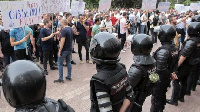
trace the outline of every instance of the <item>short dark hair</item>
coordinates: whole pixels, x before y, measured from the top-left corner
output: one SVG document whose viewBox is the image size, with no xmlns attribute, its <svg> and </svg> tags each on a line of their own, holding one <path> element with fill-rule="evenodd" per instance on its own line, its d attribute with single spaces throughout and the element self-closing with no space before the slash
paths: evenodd
<svg viewBox="0 0 200 112">
<path fill-rule="evenodd" d="M 171 23 L 173 20 L 174 16 L 172 15 L 170 16 L 169 17 L 169 22 Z"/>
<path fill-rule="evenodd" d="M 51 21 L 48 19 L 44 19 L 43 21 L 44 25 L 45 25 Z"/>
<path fill-rule="evenodd" d="M 89 17 L 93 16 L 93 13 L 89 13 L 88 16 Z"/>
<path fill-rule="evenodd" d="M 51 14 L 50 17 L 51 21 L 52 20 L 56 19 L 56 15 L 55 14 Z"/>
<path fill-rule="evenodd" d="M 78 15 L 78 19 L 79 19 L 81 18 L 79 17 L 84 15 L 80 14 Z"/>
<path fill-rule="evenodd" d="M 70 13 L 66 13 L 65 16 L 67 18 L 73 14 Z"/>
<path fill-rule="evenodd" d="M 95 21 L 95 23 L 99 22 L 101 19 L 100 18 L 96 18 Z"/>
<path fill-rule="evenodd" d="M 122 15 L 124 16 L 127 16 L 127 13 L 125 12 L 124 11 Z"/>
</svg>

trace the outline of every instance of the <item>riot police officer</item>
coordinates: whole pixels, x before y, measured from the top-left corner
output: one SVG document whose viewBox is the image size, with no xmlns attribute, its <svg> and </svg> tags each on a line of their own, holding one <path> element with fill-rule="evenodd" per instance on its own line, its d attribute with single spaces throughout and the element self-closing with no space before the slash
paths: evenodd
<svg viewBox="0 0 200 112">
<path fill-rule="evenodd" d="M 179 51 L 177 47 L 173 44 L 172 45 L 172 40 L 175 38 L 176 34 L 176 29 L 171 25 L 161 25 L 160 28 L 159 32 L 158 37 L 162 45 L 162 46 L 158 48 L 154 54 L 154 57 L 156 61 L 156 73 L 158 73 L 159 77 L 160 80 L 156 83 L 153 89 L 152 98 L 151 104 L 152 103 L 150 112 L 163 112 L 164 108 L 166 104 L 166 96 L 167 88 L 170 84 L 170 82 L 172 78 L 176 78 L 175 72 L 176 72 L 178 64 L 178 53 Z"/>
<path fill-rule="evenodd" d="M 113 35 L 107 32 L 103 32 L 94 36 L 94 37 L 91 41 L 90 49 L 90 53 L 93 60 L 96 64 L 97 74 L 93 75 L 93 76 L 90 82 L 90 89 L 91 91 L 90 96 L 92 106 L 91 107 L 91 112 L 114 112 L 125 111 L 129 105 L 133 95 L 133 92 L 131 87 L 128 82 L 128 79 L 125 65 L 118 63 L 120 61 L 120 57 L 119 57 L 121 49 L 120 43 L 117 38 Z"/>
<path fill-rule="evenodd" d="M 6 68 L 2 78 L 2 85 L 3 91 L 5 98 L 10 105 L 11 106 L 15 108 L 16 108 L 15 112 L 43 112 L 50 112 L 48 111 L 55 112 L 73 112 L 75 111 L 62 100 L 55 101 L 55 100 L 48 98 L 45 97 L 46 89 L 46 81 L 45 76 L 42 69 L 37 65 L 30 61 L 21 60 L 12 63 Z"/>
<path fill-rule="evenodd" d="M 159 76 L 154 73 L 155 71 L 155 59 L 152 57 L 151 57 L 150 53 L 153 47 L 153 44 L 151 39 L 148 35 L 144 34 L 137 34 L 133 39 L 131 45 L 131 50 L 134 55 L 133 59 L 134 59 L 135 64 L 133 64 L 130 68 L 128 73 L 129 81 L 129 82 L 131 85 L 135 94 L 135 103 L 132 103 L 130 109 L 131 107 L 131 112 L 141 112 L 142 110 L 142 106 L 147 96 L 151 95 L 154 84 L 159 78 L 157 77 Z M 151 77 L 154 76 L 156 77 Z"/>
<path fill-rule="evenodd" d="M 190 96 L 191 94 L 191 90 L 195 91 L 196 90 L 197 82 L 199 78 L 200 72 L 200 63 L 196 65 L 197 66 L 193 68 L 195 69 L 191 70 L 190 75 L 188 78 L 188 83 L 186 92 L 187 93 L 185 94 Z M 192 18 L 192 22 L 200 22 L 200 15 L 196 15 Z"/>
<path fill-rule="evenodd" d="M 196 65 L 199 64 L 200 60 L 200 36 L 199 38 L 200 32 L 200 23 L 198 22 L 193 22 L 189 25 L 188 30 L 188 34 L 190 38 L 185 41 L 180 52 L 180 57 L 178 63 L 178 79 L 173 81 L 173 92 L 172 96 L 170 100 L 167 100 L 167 103 L 177 106 L 178 104 L 178 100 L 182 102 L 184 102 L 184 96 L 186 91 L 187 85 L 187 81 L 188 77 L 191 72 L 196 70 Z M 181 81 L 181 85 L 179 84 Z"/>
</svg>

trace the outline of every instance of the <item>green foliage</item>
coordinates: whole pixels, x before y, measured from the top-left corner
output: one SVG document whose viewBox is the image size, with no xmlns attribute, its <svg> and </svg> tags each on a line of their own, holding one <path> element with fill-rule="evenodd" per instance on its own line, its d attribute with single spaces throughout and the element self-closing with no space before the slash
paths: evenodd
<svg viewBox="0 0 200 112">
<path fill-rule="evenodd" d="M 196 1 L 186 0 L 182 3 L 186 6 L 186 5 L 190 6 L 191 3 L 198 3 L 200 1 Z"/>
</svg>

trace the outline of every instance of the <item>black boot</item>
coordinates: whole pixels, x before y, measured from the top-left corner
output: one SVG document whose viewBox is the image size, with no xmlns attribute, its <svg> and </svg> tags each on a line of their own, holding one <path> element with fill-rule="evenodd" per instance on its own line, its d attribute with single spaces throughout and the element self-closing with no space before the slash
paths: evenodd
<svg viewBox="0 0 200 112">
<path fill-rule="evenodd" d="M 167 98 L 166 103 L 173 105 L 178 106 L 178 101 L 174 101 L 170 99 L 168 99 Z"/>
</svg>

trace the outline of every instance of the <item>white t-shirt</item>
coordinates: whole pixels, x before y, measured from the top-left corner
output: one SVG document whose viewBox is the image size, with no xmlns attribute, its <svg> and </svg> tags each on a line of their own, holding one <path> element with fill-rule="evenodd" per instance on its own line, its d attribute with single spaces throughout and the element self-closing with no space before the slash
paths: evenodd
<svg viewBox="0 0 200 112">
<path fill-rule="evenodd" d="M 147 17 L 144 13 L 141 17 L 141 21 L 148 19 L 147 18 Z M 143 22 L 142 21 L 141 25 L 147 25 L 147 21 Z"/>
<path fill-rule="evenodd" d="M 112 33 L 112 21 L 106 22 L 108 21 L 104 20 L 101 22 L 101 26 L 99 27 L 109 27 L 109 29 L 108 30 L 104 30 L 103 32 L 107 32 Z"/>
<path fill-rule="evenodd" d="M 126 19 L 123 17 L 124 18 L 120 19 L 120 34 L 125 34 L 127 30 L 128 29 L 123 27 L 126 25 Z"/>
</svg>

